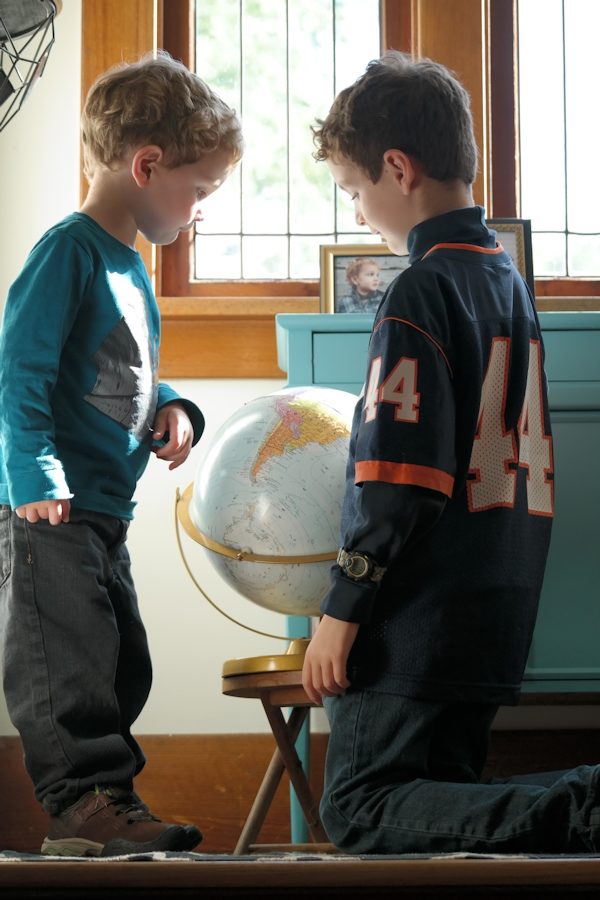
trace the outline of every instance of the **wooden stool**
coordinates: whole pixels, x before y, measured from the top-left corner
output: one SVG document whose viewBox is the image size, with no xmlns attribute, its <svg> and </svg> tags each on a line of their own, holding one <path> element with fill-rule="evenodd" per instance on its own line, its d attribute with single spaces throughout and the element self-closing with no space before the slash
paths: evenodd
<svg viewBox="0 0 600 900">
<path fill-rule="evenodd" d="M 234 850 L 234 855 L 270 850 L 309 850 L 319 852 L 332 852 L 335 848 L 329 842 L 319 817 L 318 804 L 313 795 L 294 745 L 312 705 L 302 686 L 302 664 L 307 641 L 292 641 L 286 655 L 227 660 L 223 667 L 222 692 L 229 696 L 260 699 L 277 745 Z M 265 845 L 255 843 L 285 769 L 293 786 L 314 843 Z M 281 707 L 290 707 L 292 711 L 286 721 Z"/>
</svg>

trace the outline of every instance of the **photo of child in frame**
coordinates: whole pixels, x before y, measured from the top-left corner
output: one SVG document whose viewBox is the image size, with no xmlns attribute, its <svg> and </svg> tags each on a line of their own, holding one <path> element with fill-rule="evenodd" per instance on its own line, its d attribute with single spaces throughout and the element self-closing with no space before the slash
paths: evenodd
<svg viewBox="0 0 600 900">
<path fill-rule="evenodd" d="M 330 245 L 321 247 L 321 267 L 322 273 L 321 296 L 321 308 L 323 312 L 374 314 L 387 288 L 397 275 L 408 266 L 408 256 L 398 256 L 389 252 L 385 246 L 367 244 L 363 245 Z"/>
<path fill-rule="evenodd" d="M 345 313 L 364 312 L 375 312 L 385 291 L 379 289 L 380 281 L 380 266 L 376 259 L 369 257 L 357 257 L 346 264 L 345 273 L 350 292 L 339 299 L 336 306 L 336 311 Z"/>
<path fill-rule="evenodd" d="M 320 246 L 320 311 L 327 313 L 360 313 L 374 315 L 385 291 L 395 277 L 409 265 L 408 255 L 399 256 L 391 253 L 385 244 L 366 243 L 362 244 L 329 244 Z M 534 297 L 534 279 L 532 257 L 531 221 L 522 219 L 502 218 L 486 220 L 489 227 L 497 232 L 497 239 L 512 258 L 517 268 L 528 284 Z"/>
</svg>

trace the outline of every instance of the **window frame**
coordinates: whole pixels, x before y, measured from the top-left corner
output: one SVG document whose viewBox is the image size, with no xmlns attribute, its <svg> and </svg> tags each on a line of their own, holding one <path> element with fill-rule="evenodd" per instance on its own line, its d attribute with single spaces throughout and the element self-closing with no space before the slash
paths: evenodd
<svg viewBox="0 0 600 900">
<path fill-rule="evenodd" d="M 516 21 L 517 13 L 516 2 L 493 2 L 489 1 L 489 62 L 488 77 L 490 104 L 490 127 L 491 149 L 489 162 L 491 174 L 491 195 L 486 212 L 490 218 L 509 217 L 520 217 L 518 103 L 518 57 L 516 36 L 517 26 Z M 536 304 L 541 311 L 600 309 L 600 279 L 580 277 L 536 277 L 535 282 Z M 507 128 L 507 122 L 511 122 L 513 127 Z"/>
<path fill-rule="evenodd" d="M 484 206 L 489 217 L 518 217 L 516 55 L 514 36 L 515 2 L 455 0 L 450 4 L 440 4 L 438 0 L 381 0 L 382 49 L 392 47 L 439 60 L 455 71 L 471 95 L 476 138 L 481 151 L 481 166 L 474 188 L 474 200 Z M 252 281 L 191 283 L 188 275 L 193 236 L 182 234 L 174 244 L 156 249 L 140 238 L 139 248 L 153 280 L 162 319 L 161 377 L 242 378 L 282 378 L 286 375 L 277 365 L 274 318 L 277 312 L 319 312 L 319 280 L 256 282 Z M 189 64 L 193 57 L 193 4 L 191 0 L 82 0 L 82 100 L 95 77 L 111 65 L 163 47 Z M 536 279 L 536 296 L 539 309 L 600 309 L 600 281 L 595 279 Z M 454 39 L 458 29 L 462 36 L 461 42 Z M 87 187 L 82 176 L 82 198 Z"/>
</svg>

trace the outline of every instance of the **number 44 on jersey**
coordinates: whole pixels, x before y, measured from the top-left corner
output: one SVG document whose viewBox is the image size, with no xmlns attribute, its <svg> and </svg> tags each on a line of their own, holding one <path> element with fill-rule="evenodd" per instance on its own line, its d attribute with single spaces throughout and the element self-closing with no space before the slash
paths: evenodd
<svg viewBox="0 0 600 900">
<path fill-rule="evenodd" d="M 526 389 L 522 409 L 515 429 L 506 429 L 505 412 L 510 356 L 510 337 L 493 339 L 486 376 L 483 382 L 477 428 L 469 466 L 470 480 L 467 484 L 468 505 L 472 513 L 499 507 L 511 508 L 515 504 L 518 466 L 527 469 L 527 506 L 532 515 L 553 516 L 553 479 L 552 437 L 545 432 L 543 394 L 544 377 L 540 341 L 531 339 Z M 418 364 L 416 359 L 403 357 L 380 385 L 382 361 L 379 356 L 372 361 L 364 402 L 365 423 L 375 420 L 380 402 L 394 404 L 394 420 L 400 422 L 418 424 L 420 397 L 417 387 Z"/>
<path fill-rule="evenodd" d="M 505 427 L 505 408 L 510 356 L 510 338 L 494 338 L 487 371 L 482 388 L 478 425 L 472 452 L 469 472 L 476 477 L 468 483 L 469 509 L 476 511 L 498 507 L 513 507 L 515 502 L 517 475 L 517 466 L 527 469 L 527 501 L 529 512 L 534 515 L 553 516 L 553 480 L 549 477 L 553 474 L 552 437 L 545 432 L 543 396 L 543 381 L 544 377 L 540 341 L 531 340 L 525 397 L 515 432 Z"/>
</svg>

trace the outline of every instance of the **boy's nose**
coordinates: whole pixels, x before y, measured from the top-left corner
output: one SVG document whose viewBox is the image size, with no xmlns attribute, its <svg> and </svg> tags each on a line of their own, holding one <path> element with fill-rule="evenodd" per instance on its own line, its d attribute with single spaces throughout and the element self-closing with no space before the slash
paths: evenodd
<svg viewBox="0 0 600 900">
<path fill-rule="evenodd" d="M 357 225 L 362 226 L 367 225 L 366 221 L 363 216 L 357 201 L 355 199 L 354 203 L 355 213 L 355 221 Z"/>
</svg>

